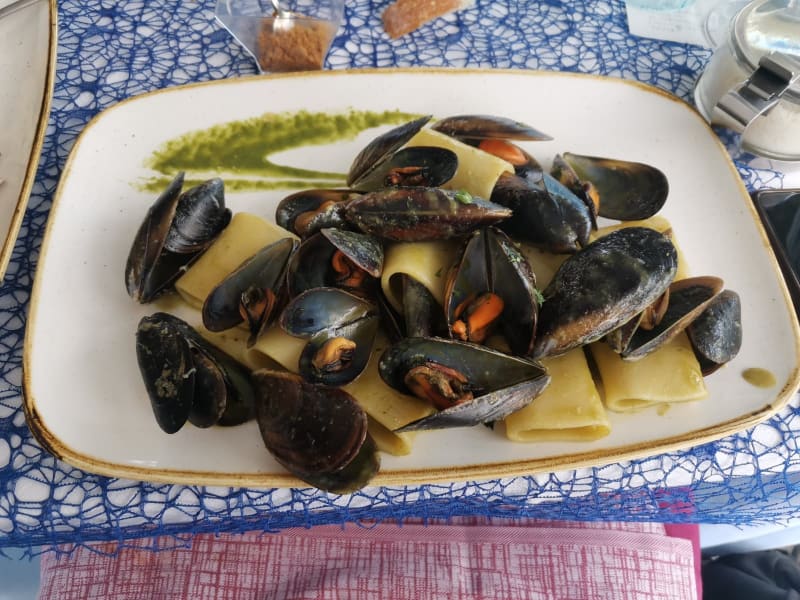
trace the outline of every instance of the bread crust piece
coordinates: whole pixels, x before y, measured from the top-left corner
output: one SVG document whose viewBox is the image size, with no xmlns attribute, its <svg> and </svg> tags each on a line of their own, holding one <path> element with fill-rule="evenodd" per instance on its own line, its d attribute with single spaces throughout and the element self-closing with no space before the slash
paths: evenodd
<svg viewBox="0 0 800 600">
<path fill-rule="evenodd" d="M 472 5 L 472 0 L 398 0 L 386 8 L 382 16 L 385 31 L 391 38 L 395 39 L 413 31 L 429 21 L 453 11 Z"/>
</svg>

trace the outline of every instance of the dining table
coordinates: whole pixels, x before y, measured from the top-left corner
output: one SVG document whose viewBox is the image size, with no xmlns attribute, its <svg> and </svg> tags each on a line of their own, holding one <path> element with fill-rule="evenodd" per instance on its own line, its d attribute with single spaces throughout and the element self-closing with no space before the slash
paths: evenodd
<svg viewBox="0 0 800 600">
<path fill-rule="evenodd" d="M 582 468 L 482 480 L 365 487 L 355 493 L 339 495 L 308 488 L 250 488 L 139 481 L 98 475 L 63 462 L 48 452 L 31 433 L 24 409 L 23 349 L 34 278 L 51 207 L 68 157 L 80 133 L 100 112 L 141 94 L 197 82 L 261 77 L 251 56 L 214 17 L 214 0 L 57 0 L 57 49 L 50 111 L 35 180 L 21 228 L 0 293 L 0 548 L 22 548 L 31 553 L 101 542 L 150 541 L 154 549 L 170 538 L 178 543 L 200 533 L 274 532 L 293 527 L 410 520 L 421 521 L 471 516 L 596 521 L 642 521 L 744 524 L 773 523 L 800 517 L 800 398 L 795 394 L 783 409 L 758 425 L 715 441 L 645 457 Z M 396 40 L 385 34 L 380 17 L 390 0 L 346 0 L 344 18 L 325 60 L 323 70 L 448 68 L 557 71 L 619 78 L 654 86 L 692 107 L 694 86 L 713 53 L 708 47 L 636 36 L 630 33 L 623 0 L 476 0 L 473 5 L 435 20 Z M 739 150 L 734 135 L 715 129 L 748 190 L 784 187 L 790 179 L 788 169 Z M 69 353 L 71 341 L 53 332 L 49 339 Z M 480 94 L 514 94 L 514 90 L 480 90 Z M 86 189 L 86 202 L 104 202 Z M 63 390 L 63 402 L 70 401 L 70 390 Z"/>
</svg>

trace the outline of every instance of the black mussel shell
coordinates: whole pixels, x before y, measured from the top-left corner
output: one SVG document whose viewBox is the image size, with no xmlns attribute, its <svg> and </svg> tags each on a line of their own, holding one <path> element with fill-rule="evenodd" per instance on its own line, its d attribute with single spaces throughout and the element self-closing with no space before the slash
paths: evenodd
<svg viewBox="0 0 800 600">
<path fill-rule="evenodd" d="M 349 170 L 347 181 L 348 186 L 353 187 L 354 182 L 358 181 L 382 162 L 392 155 L 418 133 L 431 118 L 430 114 L 419 118 L 392 129 L 372 140 L 368 145 L 363 148 L 355 158 Z"/>
<path fill-rule="evenodd" d="M 458 157 L 452 150 L 437 147 L 415 146 L 398 151 L 366 172 L 358 179 L 352 182 L 352 189 L 362 192 L 376 191 L 388 187 L 438 187 L 449 181 L 455 175 L 458 165 Z"/>
<path fill-rule="evenodd" d="M 606 342 L 615 353 L 621 354 L 628 346 L 634 334 L 637 330 L 643 313 L 640 313 L 627 322 L 608 333 L 605 337 Z"/>
<path fill-rule="evenodd" d="M 292 299 L 281 314 L 280 325 L 289 335 L 311 338 L 300 356 L 299 371 L 305 380 L 314 383 L 340 386 L 354 380 L 365 368 L 369 360 L 379 322 L 379 315 L 376 307 L 367 300 L 336 288 L 316 288 L 307 291 Z M 341 355 L 337 348 L 347 348 Z M 330 352 L 330 358 L 325 358 L 326 352 Z"/>
<path fill-rule="evenodd" d="M 588 243 L 592 222 L 590 211 L 581 200 L 551 176 L 543 172 L 541 184 L 532 183 L 529 179 L 510 174 L 501 175 L 492 191 L 491 201 L 513 210 L 513 215 L 498 226 L 511 235 L 527 241 L 547 251 L 555 253 L 573 253 Z"/>
<path fill-rule="evenodd" d="M 439 303 L 427 287 L 408 275 L 400 273 L 394 276 L 401 278 L 402 305 L 403 311 L 402 315 L 405 335 L 400 337 L 428 337 L 444 331 L 446 327 L 441 315 L 441 307 Z"/>
<path fill-rule="evenodd" d="M 711 302 L 702 314 L 688 326 L 687 331 L 696 355 L 700 363 L 703 375 L 709 375 L 736 356 L 741 348 L 742 340 L 741 311 L 741 302 L 737 293 L 731 290 L 722 290 Z"/>
<path fill-rule="evenodd" d="M 162 430 L 170 434 L 177 432 L 187 421 L 193 405 L 195 374 L 190 346 L 175 324 L 169 319 L 164 319 L 158 314 L 140 319 L 136 334 L 136 351 L 139 368 L 157 423 Z"/>
<path fill-rule="evenodd" d="M 544 141 L 553 140 L 551 136 L 541 132 L 526 124 L 504 117 L 489 115 L 460 115 L 442 119 L 436 122 L 431 128 L 435 130 L 455 138 L 467 140 L 478 140 L 495 138 L 509 140 L 532 141 Z"/>
<path fill-rule="evenodd" d="M 562 354 L 573 348 L 595 341 L 634 317 L 661 295 L 673 281 L 677 268 L 677 252 L 670 240 L 662 234 L 652 229 L 641 227 L 631 227 L 618 230 L 600 238 L 566 260 L 561 266 L 543 293 L 544 302 L 539 311 L 537 334 L 533 356 L 538 357 Z"/>
<path fill-rule="evenodd" d="M 351 395 L 343 390 L 313 385 L 303 381 L 299 376 L 290 373 L 266 370 L 259 370 L 252 375 L 257 392 L 257 418 L 262 438 L 267 449 L 280 464 L 297 477 L 317 488 L 336 493 L 347 493 L 359 489 L 368 483 L 379 469 L 379 454 L 367 431 L 368 423 L 367 415 Z"/>
<path fill-rule="evenodd" d="M 453 324 L 458 318 L 455 311 L 465 303 L 475 299 L 487 292 L 495 294 L 503 300 L 503 308 L 496 325 L 503 334 L 513 354 L 524 356 L 532 351 L 538 310 L 535 277 L 529 263 L 506 234 L 496 228 L 486 228 L 473 233 L 464 245 L 459 259 L 449 274 L 445 290 L 445 307 L 448 327 L 452 334 Z"/>
<path fill-rule="evenodd" d="M 668 195 L 669 187 L 666 175 L 657 168 L 643 163 L 580 155 L 571 153 L 564 153 L 563 158 L 573 169 L 581 181 L 590 183 L 596 188 L 599 198 L 598 215 L 608 218 L 622 220 L 639 220 L 648 218 L 654 215 L 663 207 Z"/>
<path fill-rule="evenodd" d="M 243 323 L 247 314 L 247 323 L 250 333 L 248 344 L 252 345 L 260 334 L 277 316 L 281 309 L 280 303 L 284 297 L 285 275 L 289 258 L 297 247 L 297 241 L 287 237 L 265 246 L 226 277 L 209 293 L 202 307 L 203 324 L 210 331 L 224 331 Z M 263 299 L 268 295 L 272 303 L 269 310 L 260 310 L 267 302 L 251 302 L 247 300 L 257 296 Z M 258 310 L 249 308 L 259 306 Z"/>
<path fill-rule="evenodd" d="M 184 425 L 187 419 L 197 427 L 209 427 L 213 425 L 237 425 L 254 417 L 254 394 L 247 369 L 232 358 L 208 342 L 183 320 L 166 313 L 156 313 L 141 320 L 136 333 L 136 347 L 140 370 L 159 426 L 167 433 L 174 433 Z"/>
<path fill-rule="evenodd" d="M 660 321 L 654 328 L 647 330 L 640 327 L 634 334 L 622 354 L 623 358 L 627 360 L 637 360 L 645 356 L 673 338 L 687 327 L 708 305 L 717 294 L 722 290 L 723 281 L 717 277 L 706 276 L 685 279 L 672 283 L 669 288 L 669 302 L 666 311 Z"/>
<path fill-rule="evenodd" d="M 438 188 L 397 188 L 368 193 L 349 203 L 346 213 L 347 219 L 359 229 L 380 238 L 396 241 L 416 241 L 448 239 L 466 234 L 475 229 L 496 223 L 511 216 L 511 210 L 463 192 L 446 191 Z"/>
<path fill-rule="evenodd" d="M 223 183 L 217 178 L 181 193 L 184 175 L 181 171 L 150 208 L 135 238 L 127 260 L 125 272 L 126 289 L 131 297 L 139 303 L 148 303 L 167 290 L 185 269 L 205 251 L 231 220 L 231 211 L 224 206 Z"/>
<path fill-rule="evenodd" d="M 354 291 L 370 287 L 368 280 L 376 281 L 382 271 L 384 254 L 382 243 L 371 235 L 342 229 L 326 228 L 305 240 L 292 256 L 287 267 L 287 283 L 289 295 L 293 297 L 305 291 L 320 287 L 338 287 Z M 333 266 L 334 255 L 338 249 L 354 266 L 364 273 L 337 273 Z"/>
<path fill-rule="evenodd" d="M 596 188 L 590 183 L 581 181 L 574 169 L 566 162 L 559 153 L 554 157 L 551 169 L 551 175 L 583 201 L 589 210 L 593 230 L 597 228 L 597 223 L 599 199 Z"/>
<path fill-rule="evenodd" d="M 549 384 L 550 378 L 543 367 L 536 362 L 502 353 L 485 347 L 465 342 L 435 338 L 406 338 L 388 348 L 381 356 L 379 363 L 379 373 L 386 384 L 403 393 L 412 394 L 405 382 L 405 375 L 413 368 L 431 362 L 454 370 L 464 375 L 474 398 L 466 403 L 457 405 L 408 424 L 397 431 L 408 431 L 467 426 L 496 421 L 526 406 Z"/>
<path fill-rule="evenodd" d="M 185 191 L 177 203 L 175 215 L 170 230 L 164 245 L 165 250 L 177 253 L 192 253 L 202 251 L 209 245 L 209 241 L 225 228 L 231 219 L 231 211 L 225 208 L 224 191 L 224 184 L 220 178 L 214 178 Z"/>
<path fill-rule="evenodd" d="M 358 193 L 345 189 L 311 189 L 292 194 L 282 199 L 276 209 L 276 223 L 281 227 L 292 232 L 302 238 L 306 238 L 323 228 L 330 227 L 341 228 L 347 226 L 344 216 L 344 210 L 348 201 L 359 196 Z"/>
</svg>

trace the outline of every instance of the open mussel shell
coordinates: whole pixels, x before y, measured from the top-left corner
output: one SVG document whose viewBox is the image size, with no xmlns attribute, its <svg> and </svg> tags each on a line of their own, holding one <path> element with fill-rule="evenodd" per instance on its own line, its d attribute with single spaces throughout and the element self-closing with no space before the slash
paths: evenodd
<svg viewBox="0 0 800 600">
<path fill-rule="evenodd" d="M 136 302 L 147 303 L 168 290 L 189 264 L 195 260 L 216 238 L 231 220 L 231 211 L 225 207 L 222 180 L 214 179 L 181 193 L 184 176 L 181 171 L 150 208 L 135 237 L 126 263 L 125 278 L 127 292 Z"/>
<path fill-rule="evenodd" d="M 503 174 L 498 179 L 492 192 L 491 201 L 511 209 L 513 213 L 511 217 L 500 223 L 499 227 L 514 237 L 525 240 L 547 251 L 555 253 L 573 253 L 588 243 L 592 222 L 590 211 L 581 200 L 551 176 L 543 172 L 541 183 L 534 183 L 529 179 L 512 174 Z"/>
<path fill-rule="evenodd" d="M 628 227 L 613 232 L 595 241 L 567 259 L 561 266 L 543 293 L 544 302 L 539 311 L 537 333 L 533 354 L 536 358 L 562 354 L 573 348 L 595 341 L 634 317 L 659 297 L 671 284 L 677 270 L 677 251 L 669 239 L 655 230 L 642 227 Z"/>
<path fill-rule="evenodd" d="M 352 188 L 368 173 L 372 171 L 378 165 L 390 157 L 420 131 L 425 124 L 432 118 L 429 114 L 394 128 L 375 138 L 359 152 L 353 161 L 349 170 L 347 180 L 347 185 Z"/>
<path fill-rule="evenodd" d="M 667 199 L 669 188 L 667 177 L 662 171 L 648 164 L 568 153 L 561 155 L 583 182 L 589 182 L 596 188 L 599 198 L 598 215 L 608 218 L 622 220 L 639 220 L 651 217 L 661 209 Z"/>
<path fill-rule="evenodd" d="M 702 369 L 703 375 L 709 375 L 734 358 L 739 352 L 742 342 L 741 309 L 741 302 L 737 293 L 731 290 L 724 290 L 712 300 L 703 313 L 696 318 L 687 328 L 687 332 Z"/>
<path fill-rule="evenodd" d="M 232 358 L 209 343 L 184 321 L 168 313 L 155 313 L 141 319 L 136 332 L 136 353 L 141 374 L 158 424 L 166 433 L 176 433 L 188 420 L 197 427 L 209 427 L 213 425 L 237 425 L 254 417 L 254 394 L 247 369 Z"/>
<path fill-rule="evenodd" d="M 359 489 L 368 483 L 377 472 L 380 464 L 376 446 L 369 435 L 367 415 L 351 395 L 340 389 L 313 385 L 294 374 L 263 369 L 255 372 L 252 376 L 257 393 L 256 410 L 259 429 L 266 448 L 283 467 L 302 480 L 319 489 L 336 493 L 347 493 Z"/>
<path fill-rule="evenodd" d="M 705 276 L 685 279 L 672 283 L 669 288 L 669 302 L 666 311 L 658 324 L 650 330 L 638 328 L 621 354 L 625 360 L 637 360 L 645 356 L 673 338 L 687 327 L 698 315 L 702 313 L 716 295 L 722 290 L 723 281 L 717 277 Z"/>
<path fill-rule="evenodd" d="M 428 364 L 440 365 L 463 375 L 473 399 L 438 412 L 404 426 L 396 431 L 409 431 L 469 426 L 496 421 L 528 405 L 549 384 L 550 378 L 543 367 L 536 362 L 502 353 L 485 347 L 465 342 L 435 338 L 408 338 L 390 346 L 382 355 L 379 362 L 379 372 L 383 380 L 390 386 L 403 393 L 413 394 L 404 381 L 410 369 Z"/>
<path fill-rule="evenodd" d="M 491 227 L 474 232 L 465 243 L 458 261 L 449 274 L 445 289 L 445 307 L 448 327 L 453 337 L 459 337 L 452 332 L 456 321 L 466 326 L 466 335 L 472 334 L 472 328 L 478 328 L 479 336 L 484 337 L 480 330 L 491 316 L 486 314 L 487 307 L 479 308 L 466 317 L 471 304 L 488 293 L 496 295 L 502 302 L 502 310 L 492 325 L 505 337 L 512 352 L 517 355 L 527 355 L 532 351 L 538 310 L 535 277 L 529 263 L 504 232 Z M 483 339 L 463 338 L 481 343 Z"/>
<path fill-rule="evenodd" d="M 316 288 L 307 291 L 292 299 L 281 314 L 280 325 L 289 335 L 311 338 L 300 356 L 299 371 L 305 380 L 313 383 L 337 386 L 344 385 L 355 379 L 367 365 L 372 349 L 379 322 L 379 316 L 376 306 L 362 298 L 336 288 Z"/>
<path fill-rule="evenodd" d="M 340 228 L 347 226 L 344 216 L 344 210 L 348 201 L 360 195 L 348 189 L 310 189 L 292 194 L 282 199 L 276 209 L 276 223 L 280 226 L 302 238 L 306 238 L 323 228 L 330 227 Z"/>
<path fill-rule="evenodd" d="M 554 138 L 526 124 L 504 117 L 489 115 L 458 115 L 439 120 L 433 125 L 432 129 L 461 140 L 478 140 L 495 138 L 508 140 L 531 141 L 548 141 Z"/>
<path fill-rule="evenodd" d="M 458 165 L 458 157 L 453 151 L 445 148 L 421 146 L 401 149 L 366 172 L 357 180 L 352 183 L 352 189 L 362 192 L 376 191 L 388 187 L 438 187 L 449 181 L 455 175 Z"/>
<path fill-rule="evenodd" d="M 512 210 L 465 193 L 432 188 L 419 187 L 388 189 L 365 194 L 349 203 L 346 212 L 347 219 L 359 229 L 380 238 L 395 241 L 416 241 L 448 239 L 464 235 L 477 228 L 494 224 L 511 216 Z"/>
<path fill-rule="evenodd" d="M 382 243 L 371 235 L 342 229 L 326 228 L 304 241 L 290 259 L 287 269 L 287 284 L 290 296 L 294 296 L 311 289 L 321 287 L 339 287 L 350 290 L 362 290 L 369 287 L 381 275 L 384 256 Z"/>
<path fill-rule="evenodd" d="M 593 230 L 597 228 L 597 221 L 599 205 L 599 197 L 596 189 L 591 183 L 581 181 L 574 169 L 566 162 L 559 153 L 554 157 L 551 169 L 551 175 L 583 201 L 589 210 Z"/>
<path fill-rule="evenodd" d="M 265 246 L 226 277 L 209 293 L 202 307 L 203 324 L 210 331 L 223 331 L 239 325 L 246 320 L 250 334 L 248 344 L 252 345 L 260 334 L 274 319 L 280 312 L 280 303 L 284 296 L 285 275 L 288 261 L 298 244 L 296 240 L 287 237 Z"/>
</svg>

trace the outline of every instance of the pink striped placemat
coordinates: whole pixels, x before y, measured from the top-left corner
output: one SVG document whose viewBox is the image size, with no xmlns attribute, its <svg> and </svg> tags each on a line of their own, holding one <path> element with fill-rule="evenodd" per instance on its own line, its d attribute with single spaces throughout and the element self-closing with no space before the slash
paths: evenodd
<svg viewBox="0 0 800 600">
<path fill-rule="evenodd" d="M 77 548 L 69 554 L 43 555 L 40 599 L 76 600 L 157 598 L 238 600 L 295 599 L 451 598 L 466 599 L 561 599 L 670 600 L 697 599 L 694 551 L 690 540 L 668 536 L 662 524 L 640 523 L 599 523 L 463 520 L 457 523 L 425 525 L 321 526 L 310 529 L 294 529 L 275 534 L 257 533 L 194 536 L 190 547 L 158 552 L 141 549 L 153 542 L 134 543 L 117 551 L 110 543 Z"/>
</svg>

